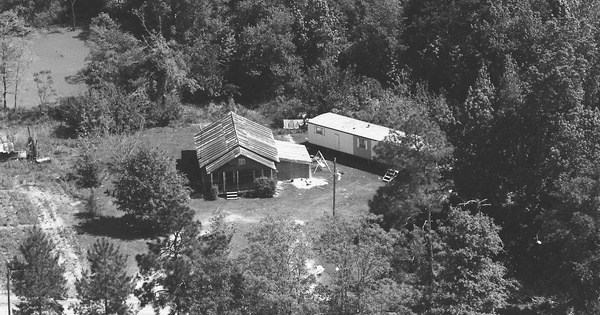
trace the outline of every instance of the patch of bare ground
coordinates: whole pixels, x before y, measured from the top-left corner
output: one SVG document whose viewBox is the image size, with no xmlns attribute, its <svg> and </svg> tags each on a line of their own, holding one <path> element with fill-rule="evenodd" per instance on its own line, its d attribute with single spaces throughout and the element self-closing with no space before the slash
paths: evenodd
<svg viewBox="0 0 600 315">
<path fill-rule="evenodd" d="M 70 204 L 74 202 L 70 197 L 62 193 L 49 191 L 33 186 L 22 186 L 18 188 L 18 192 L 24 194 L 28 199 L 38 210 L 38 224 L 56 245 L 56 249 L 60 257 L 60 261 L 65 267 L 66 271 L 65 275 L 69 284 L 69 291 L 70 295 L 74 294 L 74 284 L 76 279 L 81 277 L 82 269 L 81 261 L 77 253 L 81 250 L 75 245 L 77 244 L 75 234 L 71 226 L 65 223 L 61 214 L 68 212 L 74 213 L 77 210 Z"/>
</svg>

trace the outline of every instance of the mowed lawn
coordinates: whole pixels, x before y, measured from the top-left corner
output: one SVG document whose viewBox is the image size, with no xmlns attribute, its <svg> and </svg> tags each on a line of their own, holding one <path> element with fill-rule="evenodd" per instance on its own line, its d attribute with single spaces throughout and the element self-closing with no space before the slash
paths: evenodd
<svg viewBox="0 0 600 315">
<path fill-rule="evenodd" d="M 20 88 L 17 100 L 17 106 L 20 108 L 32 108 L 40 105 L 37 86 L 34 80 L 33 74 L 45 70 L 50 70 L 54 82 L 52 86 L 56 92 L 56 97 L 50 100 L 55 101 L 57 97 L 74 96 L 79 94 L 85 90 L 85 84 L 74 82 L 74 77 L 77 73 L 85 64 L 85 59 L 89 53 L 89 49 L 82 38 L 82 30 L 71 31 L 69 28 L 58 28 L 51 32 L 42 32 L 33 36 L 31 40 L 31 49 L 34 55 L 34 59 L 29 68 L 23 77 L 23 82 Z M 12 108 L 14 105 L 14 94 L 9 95 L 8 105 Z"/>
<path fill-rule="evenodd" d="M 226 216 L 226 219 L 235 225 L 236 231 L 233 247 L 234 254 L 243 248 L 246 244 L 243 235 L 262 219 L 269 215 L 284 217 L 302 223 L 312 222 L 318 231 L 319 225 L 319 219 L 326 215 L 332 215 L 333 207 L 333 186 L 331 174 L 327 170 L 323 171 L 319 170 L 313 176 L 312 183 L 327 184 L 319 186 L 305 186 L 310 188 L 299 188 L 291 182 L 280 182 L 280 189 L 274 198 L 240 198 L 236 200 L 229 200 L 205 201 L 201 199 L 193 199 L 191 205 L 196 211 L 196 218 L 207 224 L 215 211 L 219 211 Z M 368 201 L 375 193 L 378 187 L 382 185 L 378 175 L 351 168 L 338 164 L 337 170 L 344 172 L 342 179 L 336 182 L 336 216 L 343 216 L 354 215 L 368 212 Z M 305 182 L 296 180 L 298 186 L 302 187 Z M 330 167 L 334 166 L 329 160 Z"/>
</svg>

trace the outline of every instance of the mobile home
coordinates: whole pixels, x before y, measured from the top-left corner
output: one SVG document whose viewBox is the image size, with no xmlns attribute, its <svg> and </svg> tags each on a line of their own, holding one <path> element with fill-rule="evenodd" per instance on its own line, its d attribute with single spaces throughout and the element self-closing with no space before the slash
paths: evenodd
<svg viewBox="0 0 600 315">
<path fill-rule="evenodd" d="M 377 143 L 384 140 L 390 133 L 392 129 L 348 117 L 332 113 L 325 113 L 308 120 L 308 142 L 317 145 L 363 158 L 372 160 L 375 156 L 373 149 Z"/>
</svg>

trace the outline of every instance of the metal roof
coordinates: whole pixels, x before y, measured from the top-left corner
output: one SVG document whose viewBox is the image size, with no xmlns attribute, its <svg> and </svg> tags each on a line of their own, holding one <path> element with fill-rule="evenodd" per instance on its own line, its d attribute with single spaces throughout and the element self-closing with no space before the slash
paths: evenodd
<svg viewBox="0 0 600 315">
<path fill-rule="evenodd" d="M 194 137 L 198 159 L 200 167 L 207 167 L 207 172 L 210 173 L 239 155 L 243 155 L 271 168 L 275 169 L 274 162 L 280 162 L 271 129 L 231 112 L 230 113 L 199 131 Z"/>
<path fill-rule="evenodd" d="M 309 153 L 304 145 L 283 141 L 275 140 L 275 145 L 278 151 L 280 160 L 283 161 L 298 163 L 307 164 L 311 164 L 311 159 Z"/>
<path fill-rule="evenodd" d="M 389 135 L 392 129 L 378 125 L 366 122 L 352 118 L 332 113 L 325 113 L 312 118 L 307 123 L 327 128 L 336 130 L 353 135 L 378 141 L 382 141 L 385 137 Z"/>
<path fill-rule="evenodd" d="M 274 162 L 241 147 L 237 147 L 223 155 L 213 162 L 206 165 L 206 170 L 209 174 L 213 172 L 230 161 L 240 156 L 244 156 L 253 160 L 270 168 L 274 170 L 276 169 Z"/>
</svg>

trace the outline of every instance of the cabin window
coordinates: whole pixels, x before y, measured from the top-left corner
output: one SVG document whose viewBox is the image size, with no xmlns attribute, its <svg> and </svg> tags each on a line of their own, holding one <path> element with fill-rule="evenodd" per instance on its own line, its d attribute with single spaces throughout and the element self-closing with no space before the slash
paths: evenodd
<svg viewBox="0 0 600 315">
<path fill-rule="evenodd" d="M 366 139 L 358 138 L 357 139 L 357 147 L 363 149 L 367 149 L 367 143 Z"/>
<path fill-rule="evenodd" d="M 245 158 L 239 158 L 238 161 L 238 165 L 242 166 L 246 164 L 245 162 Z"/>
<path fill-rule="evenodd" d="M 321 127 L 315 126 L 315 133 L 317 134 L 324 135 L 324 129 Z"/>
</svg>

